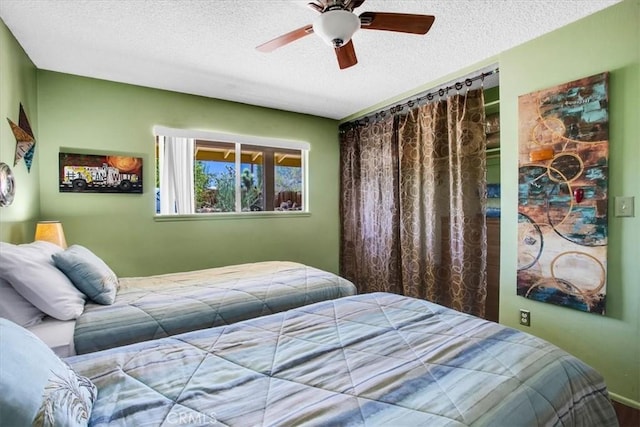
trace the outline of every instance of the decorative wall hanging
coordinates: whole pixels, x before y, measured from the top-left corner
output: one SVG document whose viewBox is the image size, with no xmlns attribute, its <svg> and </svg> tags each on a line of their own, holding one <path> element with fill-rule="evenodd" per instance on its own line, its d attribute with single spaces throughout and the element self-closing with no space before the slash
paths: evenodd
<svg viewBox="0 0 640 427">
<path fill-rule="evenodd" d="M 9 206 L 13 202 L 15 191 L 15 185 L 14 178 L 12 172 L 10 168 L 6 163 L 0 162 L 0 207 Z"/>
<path fill-rule="evenodd" d="M 142 158 L 136 157 L 101 155 L 90 155 L 70 153 L 59 153 L 59 192 L 134 193 L 143 193 L 142 169 Z"/>
<path fill-rule="evenodd" d="M 20 159 L 24 158 L 27 171 L 30 172 L 32 162 L 35 151 L 35 147 L 36 141 L 22 104 L 20 104 L 19 118 L 18 125 L 17 125 L 8 118 L 7 119 L 11 127 L 13 133 L 16 139 L 16 150 L 13 164 L 14 168 Z"/>
<path fill-rule="evenodd" d="M 532 299 L 601 314 L 605 314 L 606 283 L 608 176 L 608 73 L 602 73 L 519 97 L 519 197 L 517 294 Z"/>
</svg>

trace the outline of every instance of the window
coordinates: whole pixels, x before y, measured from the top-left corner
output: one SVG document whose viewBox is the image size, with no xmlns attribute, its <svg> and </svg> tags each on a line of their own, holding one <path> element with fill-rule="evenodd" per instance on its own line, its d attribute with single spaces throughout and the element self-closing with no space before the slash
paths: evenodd
<svg viewBox="0 0 640 427">
<path fill-rule="evenodd" d="M 156 162 L 157 168 L 156 213 L 161 215 L 230 213 L 272 211 L 306 211 L 306 167 L 309 148 L 307 143 L 295 141 L 282 141 L 249 136 L 223 134 L 195 131 L 186 131 L 156 127 Z"/>
</svg>

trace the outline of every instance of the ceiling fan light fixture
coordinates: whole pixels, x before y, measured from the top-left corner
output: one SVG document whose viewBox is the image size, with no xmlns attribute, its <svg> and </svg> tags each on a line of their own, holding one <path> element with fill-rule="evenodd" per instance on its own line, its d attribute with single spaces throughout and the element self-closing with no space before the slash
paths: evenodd
<svg viewBox="0 0 640 427">
<path fill-rule="evenodd" d="M 360 19 L 352 12 L 345 10 L 329 10 L 318 16 L 313 23 L 313 31 L 323 40 L 332 47 L 337 48 L 342 46 L 349 42 L 354 33 L 360 28 Z"/>
</svg>

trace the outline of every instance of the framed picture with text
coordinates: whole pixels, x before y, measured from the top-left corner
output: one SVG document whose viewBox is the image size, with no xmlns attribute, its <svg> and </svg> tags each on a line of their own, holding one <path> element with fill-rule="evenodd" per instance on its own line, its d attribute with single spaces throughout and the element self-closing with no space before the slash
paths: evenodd
<svg viewBox="0 0 640 427">
<path fill-rule="evenodd" d="M 116 155 L 102 155 L 67 153 L 60 152 L 59 157 L 59 192 L 105 193 L 123 193 L 142 194 L 143 188 L 142 169 L 143 165 L 142 158 Z"/>
</svg>

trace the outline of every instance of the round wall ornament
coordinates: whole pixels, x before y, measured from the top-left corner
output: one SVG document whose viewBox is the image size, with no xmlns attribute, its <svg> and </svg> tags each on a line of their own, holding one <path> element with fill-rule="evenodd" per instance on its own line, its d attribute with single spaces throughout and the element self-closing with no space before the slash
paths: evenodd
<svg viewBox="0 0 640 427">
<path fill-rule="evenodd" d="M 0 162 L 0 207 L 5 206 L 9 206 L 13 202 L 15 191 L 15 186 L 14 177 L 12 172 L 10 168 L 6 163 Z"/>
</svg>

